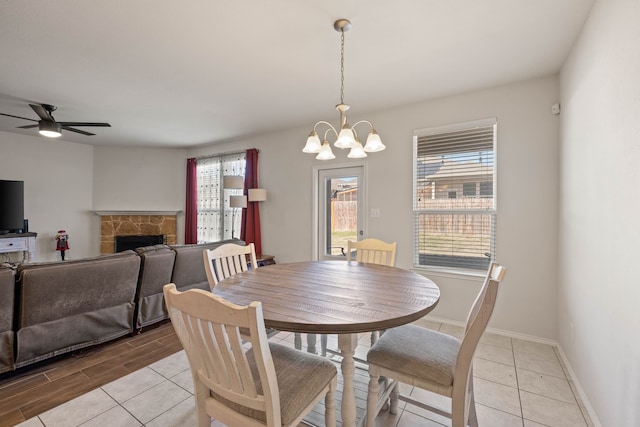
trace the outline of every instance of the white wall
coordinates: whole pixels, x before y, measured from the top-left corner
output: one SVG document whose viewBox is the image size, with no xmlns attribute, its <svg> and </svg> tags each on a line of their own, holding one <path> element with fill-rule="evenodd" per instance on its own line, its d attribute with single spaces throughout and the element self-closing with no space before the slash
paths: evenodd
<svg viewBox="0 0 640 427">
<path fill-rule="evenodd" d="M 68 232 L 70 249 L 65 253 L 65 259 L 75 259 L 100 255 L 100 220 L 94 210 L 170 210 L 181 211 L 178 215 L 178 244 L 184 241 L 185 167 L 186 150 L 180 149 L 120 148 L 97 147 L 54 139 L 0 132 L 0 179 L 23 180 L 25 184 L 25 217 L 29 219 L 29 230 L 38 233 L 36 240 L 36 261 L 52 261 L 60 259 L 59 253 L 55 251 L 55 237 L 57 230 L 64 229 Z M 10 261 L 21 261 L 20 254 L 11 254 Z M 0 262 L 8 258 L 0 254 Z"/>
<path fill-rule="evenodd" d="M 186 171 L 186 149 L 112 147 L 95 147 L 94 164 L 94 191 L 93 206 L 95 210 L 116 210 L 179 211 L 177 218 L 177 235 L 178 243 L 184 243 L 184 222 Z M 99 250 L 100 222 L 99 217 L 95 216 L 93 223 L 95 242 Z"/>
<path fill-rule="evenodd" d="M 412 268 L 412 134 L 415 129 L 491 117 L 498 119 L 498 259 L 509 268 L 491 327 L 549 339 L 556 338 L 556 306 L 558 117 L 550 114 L 550 106 L 559 100 L 557 77 L 547 77 L 383 111 L 365 117 L 374 122 L 388 149 L 367 157 L 367 213 L 371 207 L 380 208 L 381 218 L 367 218 L 366 235 L 399 242 L 397 266 Z M 312 124 L 308 127 L 264 135 L 192 150 L 93 147 L 40 138 L 2 134 L 2 178 L 26 180 L 26 208 L 32 230 L 44 233 L 38 243 L 43 246 L 38 258 L 48 255 L 55 260 L 53 236 L 59 228 L 65 228 L 71 236 L 69 256 L 76 258 L 98 254 L 99 250 L 99 219 L 92 210 L 184 210 L 185 159 L 192 156 L 253 148 L 260 149 L 260 185 L 268 190 L 268 200 L 261 204 L 263 251 L 276 256 L 279 263 L 311 259 L 312 213 L 312 169 L 319 161 L 301 151 Z M 480 285 L 480 280 L 429 274 L 441 288 L 442 299 L 433 316 L 463 321 Z M 349 163 L 344 150 L 333 163 Z M 183 213 L 179 218 L 179 239 L 183 239 Z M 28 163 L 16 162 L 14 158 L 29 159 Z M 56 159 L 67 162 L 58 167 Z M 323 119 L 337 120 L 337 115 Z M 16 158 L 5 157 L 5 151 Z"/>
<path fill-rule="evenodd" d="M 91 205 L 93 186 L 93 147 L 44 137 L 19 135 L 0 131 L 0 179 L 23 180 L 25 189 L 25 218 L 29 219 L 29 231 L 38 233 L 36 240 L 36 261 L 51 261 L 60 259 L 59 252 L 54 251 L 56 247 L 55 236 L 59 229 L 65 229 L 69 235 L 69 249 L 65 254 L 65 259 L 74 259 L 88 256 L 97 252 L 88 237 L 91 233 Z M 21 260 L 20 254 L 12 254 L 12 261 Z M 4 256 L 0 254 L 0 260 L 5 260 Z"/>
<path fill-rule="evenodd" d="M 412 267 L 412 134 L 415 129 L 492 117 L 498 119 L 498 260 L 507 266 L 508 272 L 491 327 L 555 340 L 556 326 L 556 296 L 558 140 L 558 117 L 551 114 L 550 107 L 560 99 L 557 77 L 548 77 L 383 111 L 363 117 L 350 117 L 351 123 L 363 118 L 373 121 L 387 148 L 384 152 L 370 154 L 367 158 L 367 213 L 372 206 L 381 210 L 380 218 L 367 218 L 366 232 L 368 236 L 399 242 L 397 266 L 407 268 Z M 268 189 L 268 200 L 261 204 L 263 251 L 276 256 L 279 263 L 312 259 L 312 170 L 314 165 L 323 163 L 300 151 L 313 124 L 308 127 L 254 137 L 190 151 L 188 157 L 258 147 L 260 186 Z M 479 288 L 480 280 L 429 274 L 441 288 L 442 299 L 433 316 L 463 321 Z M 345 152 L 336 150 L 336 158 L 332 163 L 349 163 Z M 317 117 L 335 122 L 339 117 Z M 358 105 L 352 105 L 352 111 L 357 111 Z"/>
<path fill-rule="evenodd" d="M 558 312 L 559 341 L 600 421 L 606 426 L 640 426 L 640 289 L 636 267 L 640 258 L 640 226 L 638 211 L 640 204 L 640 55 L 638 44 L 640 37 L 640 1 L 616 0 L 596 3 L 579 39 L 562 71 L 561 160 L 561 177 Z"/>
</svg>

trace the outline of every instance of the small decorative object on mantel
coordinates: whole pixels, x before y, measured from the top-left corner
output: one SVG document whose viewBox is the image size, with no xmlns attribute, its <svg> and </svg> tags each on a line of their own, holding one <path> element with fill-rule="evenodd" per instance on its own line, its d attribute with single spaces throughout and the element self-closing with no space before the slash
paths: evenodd
<svg viewBox="0 0 640 427">
<path fill-rule="evenodd" d="M 66 231 L 61 229 L 60 231 L 59 229 L 55 238 L 56 242 L 57 242 L 56 247 L 56 251 L 60 251 L 61 257 L 61 258 L 64 262 L 65 258 L 65 251 L 69 249 L 69 246 L 68 241 L 69 237 Z"/>
</svg>

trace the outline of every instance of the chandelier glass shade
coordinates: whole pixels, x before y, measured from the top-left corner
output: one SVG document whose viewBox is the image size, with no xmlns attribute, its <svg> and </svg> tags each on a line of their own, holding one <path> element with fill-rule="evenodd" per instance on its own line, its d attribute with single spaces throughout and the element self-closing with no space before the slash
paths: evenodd
<svg viewBox="0 0 640 427">
<path fill-rule="evenodd" d="M 334 146 L 343 149 L 351 149 L 347 158 L 362 158 L 367 156 L 367 152 L 377 152 L 386 149 L 378 133 L 370 122 L 366 120 L 361 120 L 352 125 L 347 122 L 346 112 L 350 107 L 344 103 L 344 32 L 349 30 L 352 27 L 350 21 L 346 19 L 340 19 L 334 22 L 334 29 L 341 33 L 341 77 L 340 102 L 336 107 L 340 115 L 340 125 L 337 129 L 327 121 L 318 121 L 314 126 L 307 139 L 307 141 L 302 151 L 305 153 L 317 154 L 316 159 L 323 160 L 328 160 L 336 158 L 327 139 L 329 134 L 333 134 L 336 139 Z M 367 124 L 370 128 L 364 147 L 359 139 L 355 128 L 359 125 Z M 325 128 L 322 141 L 317 130 Z"/>
</svg>

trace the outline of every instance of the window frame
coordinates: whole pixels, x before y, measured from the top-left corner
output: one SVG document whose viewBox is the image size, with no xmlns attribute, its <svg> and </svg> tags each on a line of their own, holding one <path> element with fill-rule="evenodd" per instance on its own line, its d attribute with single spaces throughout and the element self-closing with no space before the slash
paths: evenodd
<svg viewBox="0 0 640 427">
<path fill-rule="evenodd" d="M 420 264 L 420 250 L 419 246 L 420 232 L 418 219 L 420 215 L 426 213 L 455 215 L 467 212 L 472 213 L 490 213 L 490 248 L 491 256 L 488 262 L 496 260 L 497 234 L 497 175 L 498 156 L 497 135 L 497 118 L 490 118 L 414 130 L 413 135 L 413 154 L 412 158 L 413 166 L 413 244 L 412 248 L 413 256 L 413 269 L 458 275 L 483 276 L 487 271 L 479 268 L 468 268 L 460 266 L 446 266 L 431 264 Z M 482 195 L 481 184 L 488 181 L 481 178 L 477 181 L 476 192 L 475 198 L 484 199 L 492 197 L 493 201 L 491 209 L 431 209 L 418 207 L 419 202 L 418 197 L 420 187 L 418 180 L 419 173 L 418 166 L 418 142 L 420 137 L 463 131 L 484 127 L 493 127 L 493 143 L 492 154 L 493 158 L 492 173 L 493 182 L 492 186 L 493 196 Z M 468 197 L 462 195 L 462 183 L 459 191 L 462 198 Z"/>
</svg>

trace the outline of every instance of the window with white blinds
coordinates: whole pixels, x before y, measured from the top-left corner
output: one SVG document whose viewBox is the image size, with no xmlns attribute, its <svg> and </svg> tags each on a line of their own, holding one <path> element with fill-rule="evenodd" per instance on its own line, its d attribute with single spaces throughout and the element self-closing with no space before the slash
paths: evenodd
<svg viewBox="0 0 640 427">
<path fill-rule="evenodd" d="M 496 178 L 495 173 L 496 119 L 488 119 L 456 125 L 414 131 L 414 266 L 419 267 L 438 267 L 448 269 L 486 270 L 495 256 L 496 219 Z"/>
<path fill-rule="evenodd" d="M 240 234 L 241 208 L 231 208 L 229 204 L 230 195 L 243 195 L 243 189 L 223 189 L 223 175 L 245 175 L 246 159 L 246 152 L 242 152 L 211 156 L 196 159 L 198 198 L 197 227 L 198 243 L 213 242 L 232 238 L 232 230 L 237 238 Z"/>
</svg>

